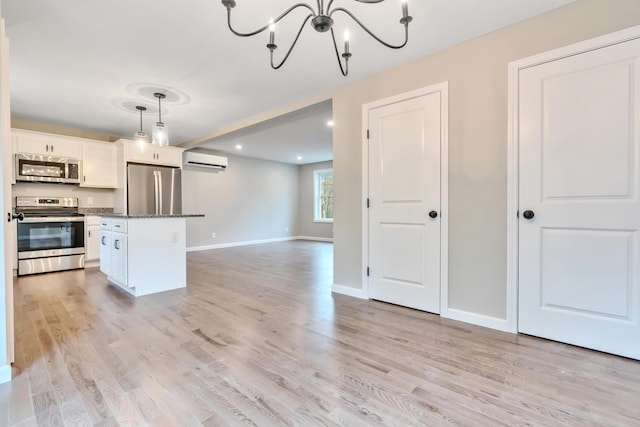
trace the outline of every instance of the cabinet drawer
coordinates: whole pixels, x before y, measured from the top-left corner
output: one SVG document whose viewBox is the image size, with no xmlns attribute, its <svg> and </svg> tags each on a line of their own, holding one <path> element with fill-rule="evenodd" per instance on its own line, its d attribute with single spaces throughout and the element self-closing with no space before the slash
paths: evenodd
<svg viewBox="0 0 640 427">
<path fill-rule="evenodd" d="M 127 233 L 127 220 L 125 219 L 112 219 L 112 231 L 117 232 L 123 233 Z"/>
<path fill-rule="evenodd" d="M 86 225 L 89 226 L 101 226 L 101 218 L 97 216 L 85 216 Z"/>
<path fill-rule="evenodd" d="M 110 218 L 101 218 L 100 221 L 100 226 L 101 230 L 110 231 L 112 230 L 112 219 Z"/>
</svg>

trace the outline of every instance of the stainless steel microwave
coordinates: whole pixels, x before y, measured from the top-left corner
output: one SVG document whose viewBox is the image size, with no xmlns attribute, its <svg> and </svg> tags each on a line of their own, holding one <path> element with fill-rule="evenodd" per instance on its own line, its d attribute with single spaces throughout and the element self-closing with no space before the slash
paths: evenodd
<svg viewBox="0 0 640 427">
<path fill-rule="evenodd" d="M 61 158 L 30 154 L 16 154 L 15 162 L 15 177 L 16 181 L 40 182 L 79 184 L 80 180 L 79 176 L 80 163 L 78 159 Z"/>
</svg>

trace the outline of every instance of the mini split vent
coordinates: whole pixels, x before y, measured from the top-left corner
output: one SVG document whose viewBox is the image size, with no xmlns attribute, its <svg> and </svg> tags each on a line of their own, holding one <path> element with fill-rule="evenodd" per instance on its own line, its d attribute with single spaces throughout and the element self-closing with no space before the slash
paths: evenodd
<svg viewBox="0 0 640 427">
<path fill-rule="evenodd" d="M 185 166 L 199 167 L 204 168 L 220 170 L 225 170 L 228 165 L 228 158 L 226 157 L 218 156 L 210 154 L 192 151 L 184 151 L 184 158 L 183 162 Z"/>
</svg>

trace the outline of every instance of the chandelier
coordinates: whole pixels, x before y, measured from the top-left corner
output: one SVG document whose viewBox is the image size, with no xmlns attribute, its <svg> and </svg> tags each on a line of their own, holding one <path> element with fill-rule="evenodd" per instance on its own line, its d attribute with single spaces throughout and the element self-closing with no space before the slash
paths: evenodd
<svg viewBox="0 0 640 427">
<path fill-rule="evenodd" d="M 339 66 L 343 76 L 348 76 L 348 62 L 351 57 L 348 34 L 345 34 L 344 47 L 343 51 L 340 55 L 333 27 L 333 13 L 343 13 L 349 17 L 374 39 L 384 46 L 393 49 L 403 48 L 408 43 L 408 27 L 413 18 L 408 13 L 408 7 L 407 0 L 402 0 L 402 17 L 399 22 L 404 26 L 404 42 L 398 45 L 388 43 L 377 36 L 368 28 L 350 11 L 342 7 L 332 7 L 335 0 L 329 0 L 325 9 L 325 0 L 316 0 L 316 9 L 307 3 L 298 3 L 292 6 L 268 24 L 252 32 L 244 33 L 235 30 L 231 23 L 231 11 L 236 5 L 236 0 L 221 0 L 222 4 L 226 7 L 228 26 L 232 33 L 241 37 L 250 37 L 263 32 L 268 29 L 270 31 L 269 42 L 266 46 L 270 52 L 271 68 L 276 69 L 282 67 L 289 57 L 299 38 L 307 22 L 311 19 L 311 25 L 316 31 L 321 33 L 330 32 Z M 299 8 L 304 8 L 310 11 L 303 21 L 291 45 L 279 64 L 274 64 L 274 51 L 279 47 L 275 42 L 275 25 L 293 11 Z M 353 0 L 359 2 L 368 4 L 381 3 L 385 0 Z"/>
</svg>

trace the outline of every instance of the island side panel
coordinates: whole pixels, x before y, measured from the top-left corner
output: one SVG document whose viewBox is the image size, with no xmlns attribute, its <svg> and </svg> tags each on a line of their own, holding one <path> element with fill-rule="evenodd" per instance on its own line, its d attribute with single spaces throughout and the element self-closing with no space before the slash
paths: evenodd
<svg viewBox="0 0 640 427">
<path fill-rule="evenodd" d="M 128 263 L 129 285 L 135 288 L 134 295 L 139 296 L 180 288 L 186 287 L 186 218 L 140 218 L 138 219 L 128 219 Z"/>
</svg>

